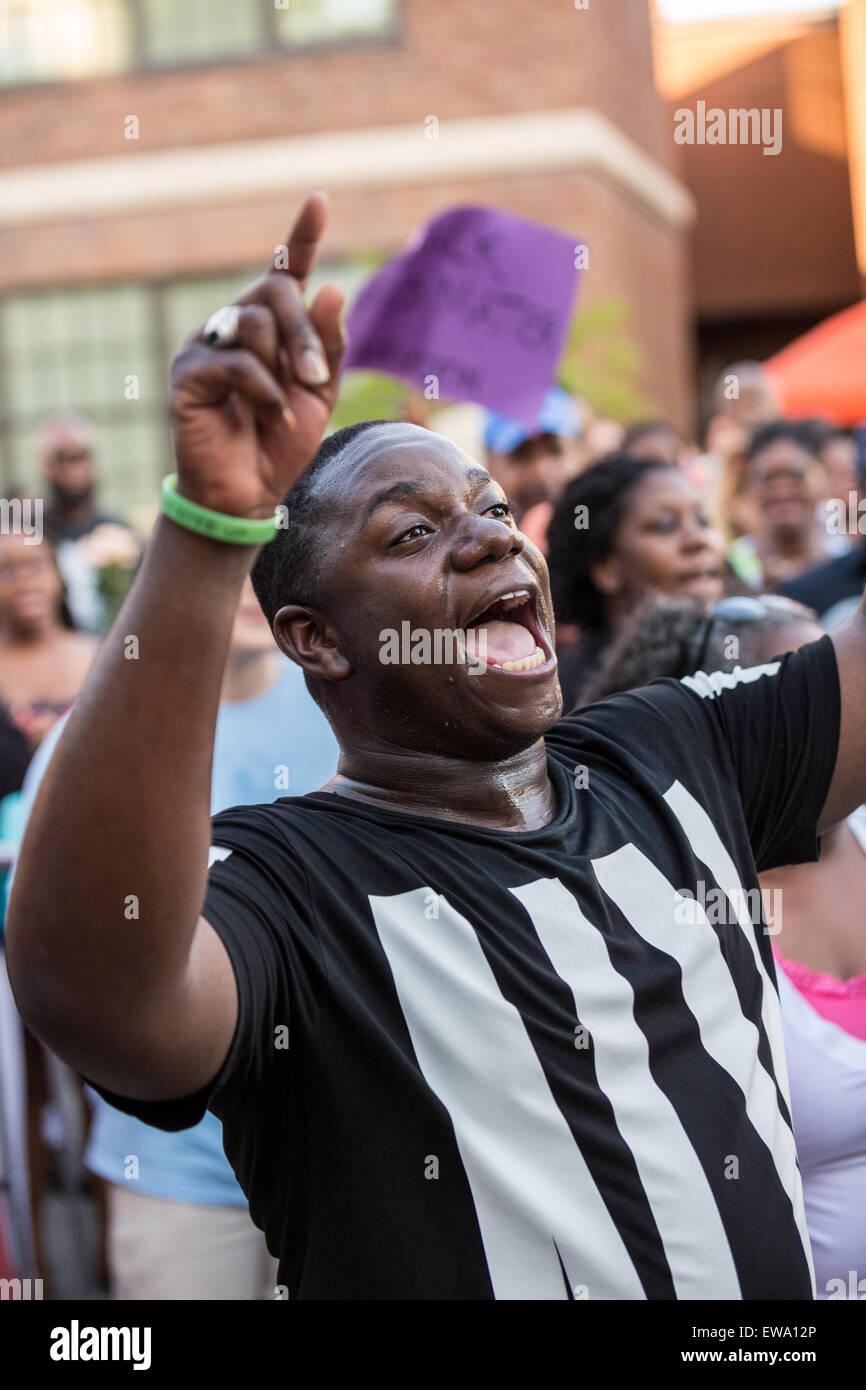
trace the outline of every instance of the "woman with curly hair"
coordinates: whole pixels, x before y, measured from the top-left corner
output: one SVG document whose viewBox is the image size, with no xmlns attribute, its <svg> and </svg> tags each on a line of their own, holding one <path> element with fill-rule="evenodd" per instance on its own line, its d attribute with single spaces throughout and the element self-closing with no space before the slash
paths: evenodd
<svg viewBox="0 0 866 1390">
<path fill-rule="evenodd" d="M 721 538 L 709 522 L 700 493 L 680 468 L 656 458 L 636 458 L 622 453 L 609 456 L 574 479 L 565 489 L 548 528 L 548 562 L 557 623 L 580 631 L 576 645 L 560 642 L 560 677 L 566 709 L 576 703 L 580 686 L 639 603 L 651 593 L 691 598 L 700 608 L 722 597 L 724 564 Z"/>
</svg>

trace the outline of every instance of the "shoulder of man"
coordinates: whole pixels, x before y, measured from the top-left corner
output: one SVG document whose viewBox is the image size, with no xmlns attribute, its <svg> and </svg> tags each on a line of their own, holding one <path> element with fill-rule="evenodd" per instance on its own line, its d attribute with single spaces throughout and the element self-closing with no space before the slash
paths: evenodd
<svg viewBox="0 0 866 1390">
<path fill-rule="evenodd" d="M 279 897 L 292 900 L 296 908 L 312 901 L 313 880 L 309 875 L 309 867 L 322 861 L 339 862 L 342 838 L 358 833 L 356 818 L 332 813 L 344 809 L 338 805 L 331 809 L 325 796 L 310 794 L 302 797 L 283 797 L 269 803 L 245 804 L 229 807 L 212 816 L 209 870 L 222 865 L 238 874 L 245 865 L 244 878 L 253 869 L 257 883 L 270 883 Z M 216 872 L 217 887 L 225 876 Z M 314 874 L 315 884 L 320 883 L 320 875 Z"/>
</svg>

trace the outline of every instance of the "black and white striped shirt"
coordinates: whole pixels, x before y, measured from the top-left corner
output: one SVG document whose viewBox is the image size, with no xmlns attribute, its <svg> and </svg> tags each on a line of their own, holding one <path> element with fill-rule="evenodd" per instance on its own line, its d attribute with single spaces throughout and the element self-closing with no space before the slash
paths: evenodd
<svg viewBox="0 0 866 1390">
<path fill-rule="evenodd" d="M 812 1295 L 811 1264 L 793 1136 L 768 922 L 761 911 L 755 870 L 816 857 L 815 828 L 834 768 L 839 728 L 839 687 L 833 648 L 827 637 L 769 666 L 655 683 L 563 719 L 546 740 L 559 813 L 542 829 L 514 834 L 391 812 L 326 793 L 223 813 L 214 821 L 215 862 L 204 911 L 227 945 L 238 980 L 241 1017 L 220 1077 L 199 1096 L 162 1105 L 123 1102 L 124 1107 L 168 1129 L 194 1123 L 209 1104 L 223 1120 L 226 1148 L 292 1298 L 496 1299 L 809 1299 Z"/>
</svg>

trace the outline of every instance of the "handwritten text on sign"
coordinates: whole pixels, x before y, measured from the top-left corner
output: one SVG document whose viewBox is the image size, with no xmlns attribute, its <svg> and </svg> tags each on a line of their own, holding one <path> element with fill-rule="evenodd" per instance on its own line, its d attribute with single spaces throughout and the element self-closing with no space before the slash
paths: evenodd
<svg viewBox="0 0 866 1390">
<path fill-rule="evenodd" d="M 345 366 L 381 370 L 403 378 L 422 391 L 431 375 L 436 378 L 440 396 L 478 402 L 532 426 L 546 391 L 553 381 L 576 291 L 575 240 L 563 234 L 492 209 L 460 206 L 434 219 L 406 252 L 392 259 L 361 291 L 348 318 L 349 347 Z"/>
</svg>

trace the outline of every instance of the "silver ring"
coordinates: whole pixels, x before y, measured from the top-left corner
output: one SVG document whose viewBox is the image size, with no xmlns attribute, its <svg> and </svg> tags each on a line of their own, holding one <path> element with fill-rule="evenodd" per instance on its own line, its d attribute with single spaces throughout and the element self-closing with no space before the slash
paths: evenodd
<svg viewBox="0 0 866 1390">
<path fill-rule="evenodd" d="M 240 314 L 240 307 L 236 305 L 230 305 L 219 308 L 211 315 L 204 326 L 203 333 L 206 342 L 215 347 L 228 348 L 237 346 L 239 342 L 239 335 L 238 330 Z"/>
</svg>

